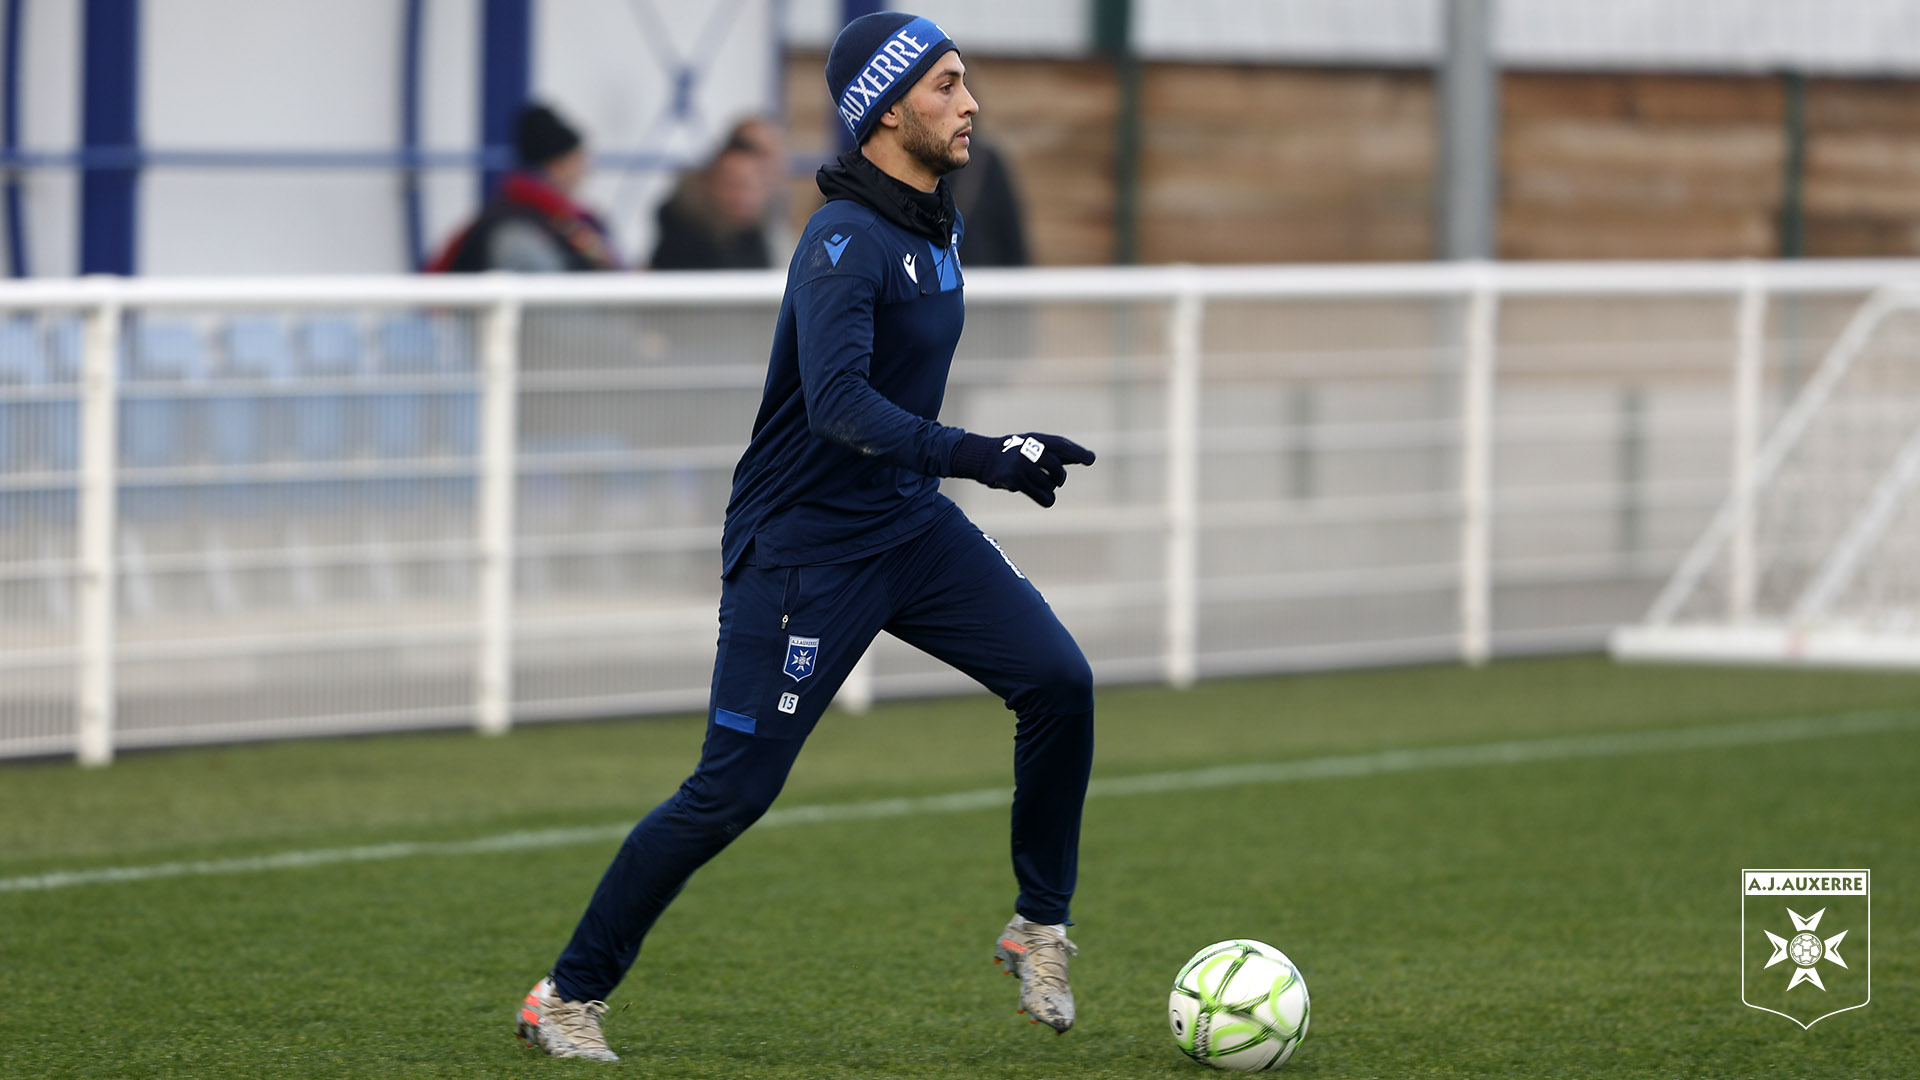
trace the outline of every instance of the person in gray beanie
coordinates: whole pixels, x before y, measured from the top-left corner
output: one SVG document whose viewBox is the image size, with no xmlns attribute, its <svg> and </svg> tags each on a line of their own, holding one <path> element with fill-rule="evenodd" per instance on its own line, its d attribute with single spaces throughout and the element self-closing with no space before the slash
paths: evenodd
<svg viewBox="0 0 1920 1080">
<path fill-rule="evenodd" d="M 679 790 L 636 825 L 610 864 L 564 952 L 519 1006 L 516 1028 L 521 1040 L 556 1056 L 617 1060 L 599 1025 L 606 998 L 632 968 L 645 935 L 692 874 L 761 817 L 775 800 L 804 742 L 859 659 L 882 630 L 970 675 L 998 695 L 1016 715 L 1011 826 L 1014 914 L 995 941 L 995 959 L 1020 980 L 1019 1011 L 1062 1034 L 1076 1021 L 1067 959 L 1078 951 L 1066 935 L 1093 744 L 1094 695 L 1090 664 L 1042 595 L 1006 551 L 939 491 L 941 477 L 972 479 L 1052 507 L 1070 465 L 1092 465 L 1095 454 L 1063 437 L 1032 432 L 987 436 L 937 422 L 964 317 L 961 221 L 942 177 L 966 165 L 977 102 L 965 86 L 965 66 L 950 39 L 930 20 L 890 11 L 855 20 L 838 36 L 825 69 L 836 112 L 859 146 L 821 169 L 817 181 L 828 202 L 812 216 L 791 259 L 760 409 L 735 474 L 723 535 L 719 642 L 701 761 Z"/>
</svg>

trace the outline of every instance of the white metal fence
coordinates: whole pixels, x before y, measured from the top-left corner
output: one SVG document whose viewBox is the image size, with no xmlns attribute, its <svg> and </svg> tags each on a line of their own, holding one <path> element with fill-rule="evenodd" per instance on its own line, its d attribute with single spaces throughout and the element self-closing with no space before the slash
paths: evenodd
<svg viewBox="0 0 1920 1080">
<path fill-rule="evenodd" d="M 470 724 L 491 732 L 528 720 L 696 708 L 705 703 L 715 631 L 718 526 L 758 399 L 781 281 L 776 273 L 542 278 L 26 282 L 0 290 L 0 756 L 69 753 L 100 763 L 125 746 Z M 1638 617 L 1724 496 L 1739 460 L 1869 290 L 1920 273 L 1920 263 L 1813 264 L 1468 265 L 977 272 L 942 420 L 980 431 L 1054 430 L 1098 449 L 1100 465 L 1076 473 L 1054 510 L 963 482 L 946 488 L 1039 582 L 1108 682 L 1601 647 L 1611 626 Z M 963 677 L 884 637 L 844 692 L 848 700 L 963 689 Z"/>
</svg>

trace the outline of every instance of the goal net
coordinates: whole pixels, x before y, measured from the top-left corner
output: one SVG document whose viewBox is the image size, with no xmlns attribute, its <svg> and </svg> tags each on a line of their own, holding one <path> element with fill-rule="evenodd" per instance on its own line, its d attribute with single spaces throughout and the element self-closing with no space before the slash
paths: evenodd
<svg viewBox="0 0 1920 1080">
<path fill-rule="evenodd" d="M 1734 488 L 1641 623 L 1617 630 L 1610 643 L 1619 659 L 1920 667 L 1920 287 L 1882 289 L 1858 310 L 1775 426 L 1750 454 L 1738 455 Z"/>
</svg>

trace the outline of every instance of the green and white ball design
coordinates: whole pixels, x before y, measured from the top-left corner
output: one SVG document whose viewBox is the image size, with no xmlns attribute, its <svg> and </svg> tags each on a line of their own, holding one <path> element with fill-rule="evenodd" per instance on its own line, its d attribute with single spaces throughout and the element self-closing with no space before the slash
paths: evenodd
<svg viewBox="0 0 1920 1080">
<path fill-rule="evenodd" d="M 1801 931 L 1792 938 L 1789 945 L 1789 954 L 1794 963 L 1803 967 L 1812 967 L 1823 957 L 1823 944 L 1816 934 Z"/>
<path fill-rule="evenodd" d="M 1169 1019 L 1175 1042 L 1191 1059 L 1219 1068 L 1238 1071 L 1266 1071 L 1283 1066 L 1308 1032 L 1310 1003 L 1305 981 L 1289 958 L 1280 950 L 1256 940 L 1235 939 L 1208 946 L 1194 955 L 1177 974 L 1169 1000 Z"/>
</svg>

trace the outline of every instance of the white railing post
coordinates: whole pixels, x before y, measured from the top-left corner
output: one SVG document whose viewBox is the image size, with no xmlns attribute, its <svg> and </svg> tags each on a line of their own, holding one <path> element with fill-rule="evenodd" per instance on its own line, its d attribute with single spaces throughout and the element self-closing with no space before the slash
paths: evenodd
<svg viewBox="0 0 1920 1080">
<path fill-rule="evenodd" d="M 101 282 L 103 296 L 87 314 L 84 329 L 79 411 L 79 558 L 77 627 L 77 760 L 85 766 L 103 766 L 113 761 L 117 703 L 116 658 L 117 573 L 115 543 L 117 528 L 117 451 L 121 302 L 111 283 Z"/>
<path fill-rule="evenodd" d="M 475 693 L 477 730 L 484 734 L 504 734 L 512 723 L 514 656 L 513 633 L 517 479 L 517 399 L 521 308 L 519 298 L 503 293 L 483 314 L 480 411 L 478 613 L 480 618 Z"/>
<path fill-rule="evenodd" d="M 1493 438 L 1497 324 L 1499 295 L 1491 281 L 1478 281 L 1469 297 L 1464 330 L 1464 359 L 1461 446 L 1461 495 L 1459 649 L 1462 662 L 1478 667 L 1490 657 L 1492 576 L 1491 565 Z"/>
<path fill-rule="evenodd" d="M 1732 519 L 1729 553 L 1728 618 L 1735 623 L 1744 622 L 1751 617 L 1757 584 L 1755 501 L 1755 469 L 1759 440 L 1764 329 L 1767 297 L 1758 271 L 1748 266 L 1736 314 L 1736 351 L 1733 378 L 1733 440 L 1731 461 Z"/>
<path fill-rule="evenodd" d="M 1174 298 L 1168 330 L 1169 363 L 1167 405 L 1167 518 L 1165 662 L 1167 682 L 1176 687 L 1191 686 L 1197 675 L 1198 625 L 1199 472 L 1201 354 L 1204 300 L 1199 283 L 1185 274 Z"/>
</svg>

